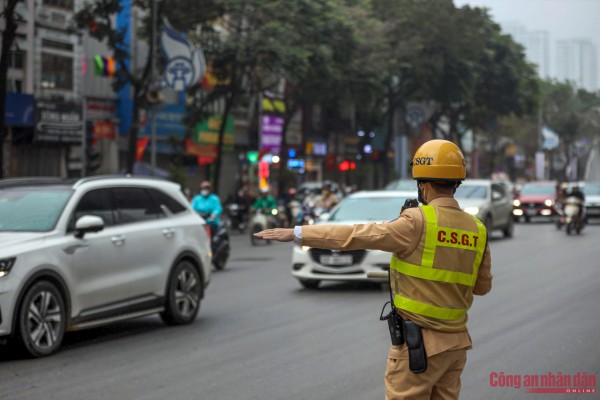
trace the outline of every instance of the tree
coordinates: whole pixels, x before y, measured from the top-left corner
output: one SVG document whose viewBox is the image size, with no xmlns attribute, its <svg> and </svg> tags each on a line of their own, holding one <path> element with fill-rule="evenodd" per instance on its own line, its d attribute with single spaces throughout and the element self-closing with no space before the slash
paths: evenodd
<svg viewBox="0 0 600 400">
<path fill-rule="evenodd" d="M 312 101 L 318 101 L 327 90 L 327 79 L 333 80 L 332 65 L 345 47 L 333 48 L 343 40 L 338 33 L 343 22 L 335 12 L 336 3 L 331 0 L 324 0 L 309 2 L 298 2 L 293 0 L 240 2 L 235 0 L 224 0 L 220 2 L 224 18 L 211 28 L 222 31 L 217 37 L 208 30 L 211 45 L 205 45 L 205 54 L 220 82 L 209 94 L 197 97 L 202 100 L 190 108 L 188 124 L 193 126 L 219 105 L 223 119 L 219 132 L 213 186 L 217 191 L 219 187 L 224 131 L 227 117 L 235 106 L 243 104 L 248 106 L 263 91 L 275 88 L 285 80 L 289 83 L 287 97 L 286 127 L 294 112 L 304 103 L 309 93 L 316 96 Z"/>
<path fill-rule="evenodd" d="M 560 137 L 563 143 L 564 155 L 568 166 L 572 160 L 575 141 L 585 135 L 591 136 L 600 134 L 600 95 L 596 93 L 591 93 L 582 89 L 578 89 L 568 82 L 545 81 L 543 87 L 542 118 L 543 122 Z"/>
<path fill-rule="evenodd" d="M 122 0 L 97 0 L 84 4 L 74 17 L 75 28 L 81 32 L 86 32 L 94 38 L 107 44 L 117 65 L 117 69 L 112 88 L 117 92 L 127 85 L 131 85 L 133 94 L 132 122 L 129 131 L 126 171 L 132 174 L 135 161 L 138 134 L 140 127 L 140 112 L 150 105 L 148 94 L 156 89 L 156 83 L 152 75 L 153 59 L 155 52 L 155 43 L 148 39 L 152 36 L 152 30 L 160 31 L 163 17 L 168 17 L 174 25 L 183 30 L 188 31 L 210 19 L 220 15 L 218 6 L 215 1 L 208 0 L 204 1 L 203 7 L 198 7 L 195 0 L 171 0 L 167 1 L 153 0 L 132 0 L 132 7 L 147 11 L 137 34 L 138 38 L 146 39 L 148 43 L 148 51 L 141 69 L 134 70 L 131 59 L 136 56 L 131 54 L 126 41 L 126 29 L 116 27 L 114 23 L 114 16 L 123 11 Z M 153 25 L 152 12 L 156 12 L 157 25 Z"/>
<path fill-rule="evenodd" d="M 2 12 L 2 16 L 5 22 L 5 28 L 2 33 L 2 37 L 0 57 L 0 179 L 4 178 L 4 143 L 6 131 L 5 122 L 6 95 L 7 91 L 7 79 L 9 63 L 18 25 L 21 20 L 20 16 L 14 11 L 19 0 L 5 0 Z"/>
</svg>

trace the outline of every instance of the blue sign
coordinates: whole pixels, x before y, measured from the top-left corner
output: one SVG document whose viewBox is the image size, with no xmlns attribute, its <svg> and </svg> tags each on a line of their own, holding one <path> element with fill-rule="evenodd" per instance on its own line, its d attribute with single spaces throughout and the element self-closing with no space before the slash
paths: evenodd
<svg viewBox="0 0 600 400">
<path fill-rule="evenodd" d="M 288 168 L 293 169 L 297 168 L 301 169 L 305 167 L 305 161 L 302 159 L 289 159 L 288 162 Z"/>
<path fill-rule="evenodd" d="M 5 116 L 5 124 L 8 126 L 34 126 L 34 97 L 30 95 L 18 93 L 6 93 Z"/>
<path fill-rule="evenodd" d="M 164 28 L 160 36 L 161 45 L 166 64 L 163 79 L 161 83 L 161 87 L 170 87 L 176 91 L 183 91 L 200 81 L 206 69 L 206 64 L 202 49 L 198 47 L 193 47 L 185 34 L 175 31 L 166 19 L 164 21 Z"/>
<path fill-rule="evenodd" d="M 161 104 L 155 111 L 150 111 L 147 115 L 147 120 L 140 132 L 140 137 L 150 137 L 152 133 L 152 113 L 154 112 L 154 121 L 157 137 L 167 138 L 173 136 L 183 139 L 186 133 L 186 127 L 183 121 L 186 111 L 185 105 L 177 104 Z"/>
</svg>

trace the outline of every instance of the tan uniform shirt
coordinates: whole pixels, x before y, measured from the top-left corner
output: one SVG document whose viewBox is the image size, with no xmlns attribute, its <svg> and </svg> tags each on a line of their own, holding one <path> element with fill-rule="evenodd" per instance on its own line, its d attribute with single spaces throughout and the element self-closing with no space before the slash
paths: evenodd
<svg viewBox="0 0 600 400">
<path fill-rule="evenodd" d="M 418 247 L 425 225 L 424 217 L 420 208 L 410 208 L 401 213 L 400 217 L 390 222 L 362 224 L 352 226 L 342 225 L 318 225 L 302 227 L 302 245 L 312 247 L 341 250 L 368 249 L 375 249 L 393 253 L 397 258 L 402 259 L 411 254 Z M 423 329 L 423 336 L 428 357 L 445 351 L 472 347 L 471 339 L 465 326 L 465 331 L 455 332 L 445 332 L 429 329 Z M 489 247 L 487 244 L 478 273 L 478 277 L 472 292 L 476 295 L 484 295 L 490 291 L 492 283 L 491 260 Z M 452 198 L 439 198 L 432 201 L 430 205 L 441 207 L 449 207 L 460 209 L 457 201 Z M 395 358 L 392 353 L 398 349 L 393 346 L 390 352 L 390 357 Z"/>
</svg>

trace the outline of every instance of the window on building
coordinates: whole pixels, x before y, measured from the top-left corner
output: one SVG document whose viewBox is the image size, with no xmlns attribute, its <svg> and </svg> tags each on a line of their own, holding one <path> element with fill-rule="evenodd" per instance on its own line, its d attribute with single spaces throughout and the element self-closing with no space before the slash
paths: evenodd
<svg viewBox="0 0 600 400">
<path fill-rule="evenodd" d="M 71 57 L 57 55 L 46 53 L 42 53 L 42 72 L 41 87 L 44 89 L 50 89 L 73 90 L 73 58 Z"/>
<path fill-rule="evenodd" d="M 18 50 L 11 50 L 10 55 L 9 64 L 9 68 L 19 69 L 23 69 L 24 63 L 25 65 L 25 56 L 26 56 L 25 52 Z"/>
<path fill-rule="evenodd" d="M 43 0 L 43 5 L 52 6 L 60 8 L 72 10 L 74 7 L 74 0 Z"/>
<path fill-rule="evenodd" d="M 74 44 L 47 39 L 42 39 L 42 45 L 44 48 L 48 48 L 53 49 L 66 51 L 73 52 L 74 48 Z"/>
<path fill-rule="evenodd" d="M 22 93 L 23 89 L 23 84 L 22 80 L 16 79 L 7 79 L 7 90 L 8 92 L 17 93 Z"/>
</svg>

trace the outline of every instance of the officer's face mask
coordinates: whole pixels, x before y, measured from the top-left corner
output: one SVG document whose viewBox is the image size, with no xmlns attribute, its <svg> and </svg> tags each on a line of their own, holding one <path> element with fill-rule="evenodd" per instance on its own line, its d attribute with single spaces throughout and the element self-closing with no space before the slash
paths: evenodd
<svg viewBox="0 0 600 400">
<path fill-rule="evenodd" d="M 205 197 L 206 197 L 210 194 L 210 190 L 204 189 L 203 188 L 200 192 L 201 195 Z"/>
</svg>

